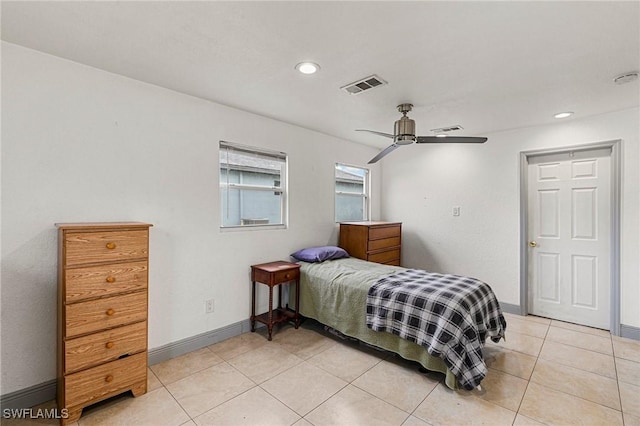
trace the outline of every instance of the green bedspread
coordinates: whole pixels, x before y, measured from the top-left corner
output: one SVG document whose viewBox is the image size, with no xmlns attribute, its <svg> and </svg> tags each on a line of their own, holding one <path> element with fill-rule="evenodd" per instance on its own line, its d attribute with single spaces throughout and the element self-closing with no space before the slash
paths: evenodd
<svg viewBox="0 0 640 426">
<path fill-rule="evenodd" d="M 302 315 L 316 320 L 339 331 L 344 334 L 374 346 L 396 353 L 406 359 L 418 362 L 428 370 L 446 373 L 445 384 L 452 389 L 456 389 L 456 378 L 446 367 L 442 359 L 429 355 L 423 347 L 389 333 L 374 331 L 366 327 L 366 301 L 368 289 L 381 277 L 401 271 L 405 268 L 373 263 L 354 258 L 347 258 L 317 263 L 299 262 L 301 266 L 300 295 L 300 303 L 299 310 Z"/>
</svg>

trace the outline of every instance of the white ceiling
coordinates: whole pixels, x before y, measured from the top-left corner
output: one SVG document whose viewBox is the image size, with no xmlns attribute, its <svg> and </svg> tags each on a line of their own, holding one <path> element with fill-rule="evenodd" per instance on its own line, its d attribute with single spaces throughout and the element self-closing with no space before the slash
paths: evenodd
<svg viewBox="0 0 640 426">
<path fill-rule="evenodd" d="M 459 124 L 466 129 L 458 134 L 473 136 L 500 130 L 554 122 L 553 113 L 569 110 L 581 117 L 638 106 L 640 97 L 638 82 L 615 86 L 613 76 L 640 68 L 640 2 L 518 2 L 401 2 L 397 1 L 313 2 L 122 1 L 24 2 L 1 1 L 2 36 L 3 40 L 146 82 L 339 137 L 379 147 L 388 146 L 389 140 L 371 134 L 354 132 L 358 127 L 393 133 L 393 122 L 400 116 L 395 107 L 404 101 L 415 104 L 410 117 L 416 120 L 418 135 L 430 135 L 430 129 Z M 349 95 L 339 87 L 375 73 L 390 84 L 356 95 Z M 305 59 L 319 63 L 322 71 L 310 77 L 297 73 L 293 67 Z"/>
</svg>

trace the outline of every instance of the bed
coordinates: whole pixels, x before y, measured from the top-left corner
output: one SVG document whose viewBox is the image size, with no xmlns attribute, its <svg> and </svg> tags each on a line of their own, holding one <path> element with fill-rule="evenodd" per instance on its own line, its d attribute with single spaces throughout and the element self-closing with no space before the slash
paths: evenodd
<svg viewBox="0 0 640 426">
<path fill-rule="evenodd" d="M 487 337 L 497 341 L 504 336 L 506 324 L 498 303 L 489 286 L 471 278 L 451 275 L 430 274 L 425 271 L 415 270 L 369 262 L 354 257 L 309 262 L 297 260 L 301 267 L 299 311 L 302 316 L 311 318 L 346 335 L 373 346 L 395 353 L 408 360 L 415 361 L 428 370 L 444 373 L 446 385 L 452 389 L 460 388 L 471 389 L 478 386 L 487 371 L 482 356 L 482 348 Z M 440 279 L 439 287 L 450 294 L 451 280 L 472 280 L 480 283 L 490 290 L 478 310 L 478 295 L 469 291 L 457 301 L 448 300 L 442 301 L 442 292 L 436 291 L 435 311 L 442 311 L 447 305 L 456 304 L 456 316 L 466 315 L 465 323 L 473 322 L 473 326 L 468 325 L 450 333 L 450 320 L 432 312 L 423 313 L 422 319 L 416 318 L 415 312 L 409 315 L 397 311 L 398 305 L 406 305 L 406 294 L 395 299 L 388 297 L 391 289 L 409 286 L 415 289 L 426 284 L 413 280 L 417 273 L 421 279 L 434 276 Z M 418 297 L 418 304 L 431 303 Z M 402 326 L 402 316 L 407 319 Z M 470 364 L 471 372 L 467 368 L 466 363 Z M 453 351 L 453 356 L 446 355 Z"/>
</svg>

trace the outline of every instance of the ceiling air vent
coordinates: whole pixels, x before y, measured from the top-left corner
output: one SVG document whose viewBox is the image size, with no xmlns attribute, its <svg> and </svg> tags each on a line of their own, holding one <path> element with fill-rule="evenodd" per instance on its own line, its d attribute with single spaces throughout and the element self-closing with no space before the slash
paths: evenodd
<svg viewBox="0 0 640 426">
<path fill-rule="evenodd" d="M 441 134 L 464 129 L 463 128 L 463 127 L 459 125 L 451 125 L 453 126 L 442 127 L 444 128 L 431 129 L 431 131 L 437 134 Z"/>
<path fill-rule="evenodd" d="M 388 83 L 375 75 L 370 76 L 365 78 L 341 87 L 341 89 L 346 91 L 351 94 L 358 94 L 370 89 L 383 85 Z"/>
</svg>

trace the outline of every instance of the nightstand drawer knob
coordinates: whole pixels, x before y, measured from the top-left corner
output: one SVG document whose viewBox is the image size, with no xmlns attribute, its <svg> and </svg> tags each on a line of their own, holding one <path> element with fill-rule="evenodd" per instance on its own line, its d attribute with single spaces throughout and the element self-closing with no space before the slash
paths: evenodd
<svg viewBox="0 0 640 426">
<path fill-rule="evenodd" d="M 112 242 L 110 242 L 106 244 L 106 248 L 110 250 L 112 250 L 116 248 L 116 244 Z"/>
<path fill-rule="evenodd" d="M 106 279 L 106 282 L 110 283 L 114 283 L 116 280 L 116 278 L 112 276 L 108 276 Z"/>
<path fill-rule="evenodd" d="M 109 308 L 106 312 L 106 315 L 110 316 L 114 315 L 115 311 L 114 310 L 110 308 L 110 310 Z"/>
<path fill-rule="evenodd" d="M 107 349 L 111 349 L 114 345 L 114 343 L 112 342 L 107 342 L 105 346 Z"/>
<path fill-rule="evenodd" d="M 290 278 L 291 275 L 288 273 L 286 273 L 285 276 L 285 278 L 288 278 L 286 279 Z"/>
<path fill-rule="evenodd" d="M 108 382 L 112 382 L 114 378 L 112 375 L 108 375 L 105 377 L 105 381 Z"/>
</svg>

